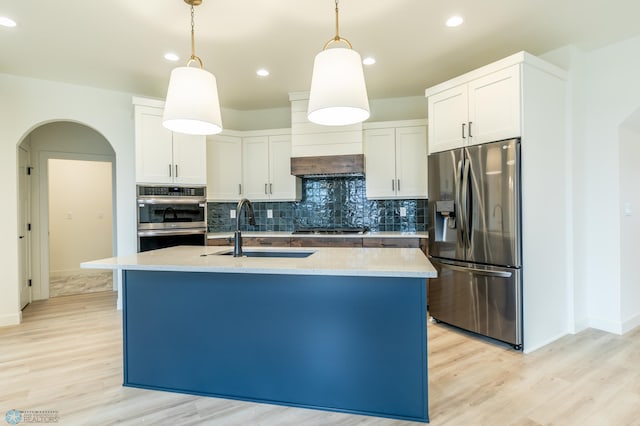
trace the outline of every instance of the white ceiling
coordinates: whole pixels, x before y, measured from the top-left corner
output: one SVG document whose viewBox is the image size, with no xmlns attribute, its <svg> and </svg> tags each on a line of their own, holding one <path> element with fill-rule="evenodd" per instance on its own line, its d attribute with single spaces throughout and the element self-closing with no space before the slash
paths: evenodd
<svg viewBox="0 0 640 426">
<path fill-rule="evenodd" d="M 362 56 L 374 56 L 378 63 L 365 69 L 369 98 L 423 96 L 425 88 L 520 50 L 540 54 L 570 43 L 588 50 L 639 34 L 640 0 L 340 0 L 340 35 L 348 39 Z M 100 87 L 160 98 L 165 96 L 170 72 L 173 67 L 185 64 L 190 52 L 190 12 L 183 0 L 0 0 L 0 16 L 9 16 L 19 23 L 15 29 L 0 27 L 0 72 Z M 288 92 L 309 90 L 314 56 L 334 34 L 334 0 L 204 0 L 195 10 L 196 54 L 202 58 L 205 68 L 216 75 L 222 106 L 240 110 L 288 106 Z M 466 22 L 458 28 L 447 28 L 443 23 L 452 14 L 462 15 Z M 177 64 L 166 61 L 162 56 L 169 51 L 177 52 L 182 58 Z M 254 72 L 261 67 L 269 68 L 271 77 L 258 78 Z"/>
</svg>

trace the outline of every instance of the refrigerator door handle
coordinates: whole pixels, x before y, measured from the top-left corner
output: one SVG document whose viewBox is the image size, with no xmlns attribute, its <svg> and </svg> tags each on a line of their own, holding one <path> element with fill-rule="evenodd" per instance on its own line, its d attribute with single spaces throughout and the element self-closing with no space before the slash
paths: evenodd
<svg viewBox="0 0 640 426">
<path fill-rule="evenodd" d="M 464 165 L 464 170 L 462 178 L 462 215 L 464 218 L 463 225 L 462 223 L 464 234 L 464 246 L 468 249 L 470 246 L 470 226 L 468 213 L 469 205 L 469 191 L 468 184 L 470 167 L 470 163 L 467 158 Z"/>
<path fill-rule="evenodd" d="M 465 227 L 465 220 L 463 211 L 461 195 L 462 189 L 462 171 L 463 163 L 461 159 L 457 164 L 457 168 L 456 177 L 457 187 L 455 193 L 456 197 L 457 215 L 459 223 L 458 230 L 458 239 L 464 246 L 463 235 Z"/>
<path fill-rule="evenodd" d="M 460 266 L 449 264 L 450 263 L 441 262 L 441 265 L 449 269 L 461 272 L 467 272 L 475 274 L 493 277 L 508 278 L 512 277 L 512 273 L 503 271 L 493 271 Z"/>
</svg>

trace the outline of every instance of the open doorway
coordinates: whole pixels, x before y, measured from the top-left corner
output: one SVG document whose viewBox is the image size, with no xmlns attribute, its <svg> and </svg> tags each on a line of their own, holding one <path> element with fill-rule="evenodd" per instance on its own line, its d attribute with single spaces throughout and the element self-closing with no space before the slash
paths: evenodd
<svg viewBox="0 0 640 426">
<path fill-rule="evenodd" d="M 114 287 L 112 271 L 80 270 L 79 264 L 88 260 L 111 257 L 113 251 L 112 238 L 112 166 L 110 162 L 63 159 L 48 159 L 49 262 L 49 297 L 55 297 L 110 290 Z"/>
<path fill-rule="evenodd" d="M 50 273 L 54 274 L 54 280 L 68 280 L 75 275 L 82 275 L 85 271 L 78 266 L 82 261 L 114 256 L 116 244 L 117 226 L 116 215 L 115 152 L 104 136 L 87 126 L 75 122 L 59 121 L 44 124 L 34 129 L 24 138 L 19 147 L 29 153 L 30 189 L 29 205 L 30 217 L 30 254 L 31 299 L 36 300 L 48 299 L 50 295 Z M 84 277 L 85 282 L 79 291 L 96 291 L 96 285 L 112 290 L 116 288 L 110 273 Z M 75 294 L 76 290 L 63 290 L 59 292 L 54 289 L 54 295 Z M 49 175 L 50 165 L 53 171 L 54 181 L 50 188 Z M 51 217 L 50 208 L 56 209 L 55 217 Z M 98 172 L 89 171 L 96 167 L 102 171 Z M 96 179 L 102 182 L 96 187 Z M 102 201 L 93 198 L 97 194 Z M 84 258 L 80 258 L 78 253 L 83 253 Z M 65 195 L 63 188 L 69 189 Z M 101 247 L 96 252 L 95 246 Z"/>
</svg>

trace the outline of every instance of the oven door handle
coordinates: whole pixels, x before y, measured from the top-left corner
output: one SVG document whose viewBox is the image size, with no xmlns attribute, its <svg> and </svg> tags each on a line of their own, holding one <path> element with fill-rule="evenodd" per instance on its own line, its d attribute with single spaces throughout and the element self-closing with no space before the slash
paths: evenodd
<svg viewBox="0 0 640 426">
<path fill-rule="evenodd" d="M 136 199 L 138 204 L 163 205 L 173 205 L 177 204 L 182 205 L 198 205 L 206 203 L 206 198 L 198 197 L 186 197 L 164 198 L 159 198 L 155 197 L 143 198 L 141 197 Z"/>
<path fill-rule="evenodd" d="M 206 234 L 206 229 L 200 229 L 193 228 L 189 229 L 181 229 L 159 230 L 138 230 L 138 236 L 141 237 L 170 236 L 175 235 L 204 234 Z"/>
</svg>

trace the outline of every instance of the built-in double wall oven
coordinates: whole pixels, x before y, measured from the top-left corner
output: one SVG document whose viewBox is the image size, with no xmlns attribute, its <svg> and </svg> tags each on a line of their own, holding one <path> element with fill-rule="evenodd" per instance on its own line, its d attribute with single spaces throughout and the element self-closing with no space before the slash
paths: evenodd
<svg viewBox="0 0 640 426">
<path fill-rule="evenodd" d="M 180 245 L 205 245 L 207 228 L 206 211 L 206 186 L 179 186 L 137 185 L 137 217 L 138 251 L 140 252 Z"/>
</svg>

